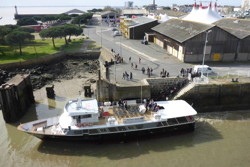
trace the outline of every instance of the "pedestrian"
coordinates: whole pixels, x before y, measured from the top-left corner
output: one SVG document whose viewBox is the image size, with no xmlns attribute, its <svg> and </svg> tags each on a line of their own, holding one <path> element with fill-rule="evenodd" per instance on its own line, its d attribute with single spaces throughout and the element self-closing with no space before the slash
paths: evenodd
<svg viewBox="0 0 250 167">
<path fill-rule="evenodd" d="M 145 72 L 145 68 L 143 66 L 141 70 L 144 75 Z"/>
<path fill-rule="evenodd" d="M 131 68 L 133 68 L 133 63 L 131 63 Z"/>
<path fill-rule="evenodd" d="M 139 56 L 139 65 L 141 62 L 141 58 Z"/>
<path fill-rule="evenodd" d="M 131 57 L 129 57 L 129 62 L 131 62 Z"/>
<path fill-rule="evenodd" d="M 130 80 L 132 80 L 133 76 L 131 71 L 130 74 Z"/>
<path fill-rule="evenodd" d="M 122 79 L 126 80 L 125 79 L 125 73 L 123 73 L 123 75 Z"/>
<path fill-rule="evenodd" d="M 152 75 L 153 69 L 151 68 L 150 70 Z"/>
<path fill-rule="evenodd" d="M 137 64 L 135 64 L 135 68 L 137 71 Z"/>
</svg>

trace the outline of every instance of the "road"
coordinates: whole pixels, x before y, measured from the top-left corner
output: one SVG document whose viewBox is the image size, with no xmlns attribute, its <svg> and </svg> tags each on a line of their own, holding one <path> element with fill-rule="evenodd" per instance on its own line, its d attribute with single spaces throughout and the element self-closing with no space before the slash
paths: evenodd
<svg viewBox="0 0 250 167">
<path fill-rule="evenodd" d="M 142 75 L 141 68 L 143 67 L 147 69 L 148 67 L 153 69 L 153 75 L 150 77 L 153 78 L 160 77 L 160 72 L 164 69 L 168 71 L 171 77 L 176 77 L 180 72 L 181 68 L 192 68 L 193 64 L 184 63 L 179 60 L 175 57 L 167 54 L 166 50 L 153 43 L 149 43 L 149 45 L 145 45 L 141 44 L 141 40 L 129 40 L 120 36 L 113 37 L 112 27 L 108 27 L 106 23 L 101 23 L 98 25 L 90 26 L 84 29 L 84 33 L 91 39 L 99 43 L 99 45 L 108 49 L 113 49 L 117 53 L 124 58 L 124 63 L 111 66 L 111 81 L 117 82 L 117 83 L 130 85 L 131 84 L 140 83 L 142 79 L 149 77 L 143 73 Z M 229 74 L 236 75 L 246 75 L 250 76 L 250 65 L 245 63 L 244 64 L 238 63 L 221 63 L 211 64 L 209 64 L 215 72 L 214 76 L 224 76 Z M 133 74 L 133 79 L 130 81 L 122 79 L 122 75 L 125 71 L 129 73 L 132 72 Z M 138 65 L 137 69 L 131 68 L 131 63 Z M 131 62 L 129 62 L 129 57 L 132 57 Z M 139 58 L 141 58 L 141 63 L 139 63 Z"/>
</svg>

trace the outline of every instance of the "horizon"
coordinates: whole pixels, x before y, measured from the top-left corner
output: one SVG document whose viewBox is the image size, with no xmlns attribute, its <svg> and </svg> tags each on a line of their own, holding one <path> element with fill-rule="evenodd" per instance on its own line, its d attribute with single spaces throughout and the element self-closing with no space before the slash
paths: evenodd
<svg viewBox="0 0 250 167">
<path fill-rule="evenodd" d="M 91 0 L 91 3 L 90 1 L 84 2 L 81 0 L 71 0 L 70 2 L 66 0 L 52 0 L 54 1 L 46 0 L 41 1 L 27 0 L 13 0 L 11 1 L 5 0 L 2 1 L 0 7 L 14 7 L 12 6 L 26 7 L 75 7 L 79 6 L 86 7 L 103 7 L 107 6 L 116 7 L 123 7 L 128 0 L 119 1 L 115 0 L 109 0 L 109 3 L 97 0 Z M 166 2 L 165 0 L 155 0 L 155 4 L 158 6 L 172 6 L 173 4 L 182 5 L 192 5 L 195 1 L 198 5 L 201 1 L 203 4 L 207 4 L 210 2 L 214 3 L 215 1 L 220 6 L 241 6 L 241 0 L 232 1 L 224 0 L 216 1 L 218 0 L 209 1 L 205 1 L 185 0 L 178 0 L 178 1 L 174 3 L 170 2 Z M 137 0 L 132 0 L 132 2 L 134 2 L 133 6 L 141 6 L 148 5 L 153 3 L 153 0 L 143 0 L 145 1 Z M 57 5 L 60 4 L 62 5 Z"/>
</svg>

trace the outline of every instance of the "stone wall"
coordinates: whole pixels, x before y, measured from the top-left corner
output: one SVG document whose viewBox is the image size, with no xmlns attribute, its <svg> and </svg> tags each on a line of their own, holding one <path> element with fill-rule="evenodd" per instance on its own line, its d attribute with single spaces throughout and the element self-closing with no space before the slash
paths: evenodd
<svg viewBox="0 0 250 167">
<path fill-rule="evenodd" d="M 8 70 L 9 69 L 24 68 L 28 68 L 43 64 L 49 64 L 57 62 L 67 57 L 84 57 L 87 59 L 98 59 L 100 55 L 100 51 L 94 51 L 89 52 L 69 52 L 71 53 L 64 52 L 60 52 L 46 56 L 39 57 L 34 59 L 12 63 L 0 64 L 0 69 Z"/>
<path fill-rule="evenodd" d="M 150 79 L 144 80 L 143 84 L 141 85 L 129 86 L 125 86 L 117 84 L 113 84 L 106 80 L 98 80 L 97 83 L 97 97 L 99 101 L 108 101 L 110 100 L 115 101 L 121 99 L 141 99 L 141 96 L 143 99 L 148 98 L 152 98 L 156 100 L 165 100 L 166 96 L 165 92 L 171 88 L 172 88 L 180 86 L 179 88 L 183 87 L 187 82 L 186 78 L 161 78 L 157 79 Z M 160 95 L 164 95 L 163 97 Z"/>
<path fill-rule="evenodd" d="M 150 86 L 147 84 L 132 86 L 125 86 L 117 84 L 113 84 L 109 82 L 106 80 L 98 80 L 97 83 L 97 100 L 100 101 L 117 101 L 121 99 L 139 99 L 144 98 L 142 99 L 149 98 L 150 98 Z"/>
<path fill-rule="evenodd" d="M 178 99 L 182 99 L 187 101 L 190 105 L 191 103 L 195 109 L 199 112 L 219 111 L 232 110 L 249 109 L 250 107 L 250 83 L 230 83 L 226 84 L 218 84 L 220 85 L 212 84 L 204 84 L 196 85 L 190 90 L 178 98 Z"/>
<path fill-rule="evenodd" d="M 183 87 L 189 82 L 187 78 L 160 78 L 156 79 L 147 79 L 147 81 L 150 87 L 151 94 L 151 98 L 152 98 L 155 100 L 165 100 L 167 96 L 169 98 L 170 98 L 175 94 Z M 173 92 L 170 94 L 171 89 Z"/>
</svg>

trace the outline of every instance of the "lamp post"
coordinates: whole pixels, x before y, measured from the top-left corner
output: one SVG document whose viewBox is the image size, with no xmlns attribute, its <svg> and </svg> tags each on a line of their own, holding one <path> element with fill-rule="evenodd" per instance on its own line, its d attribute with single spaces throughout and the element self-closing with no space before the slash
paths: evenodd
<svg viewBox="0 0 250 167">
<path fill-rule="evenodd" d="M 208 41 L 207 38 L 208 38 L 208 34 L 213 31 L 211 30 L 207 31 L 206 30 L 206 35 L 204 48 L 203 55 L 202 66 L 201 77 L 203 77 L 203 71 L 204 69 L 203 70 L 205 58 L 206 50 L 206 45 Z"/>
</svg>

